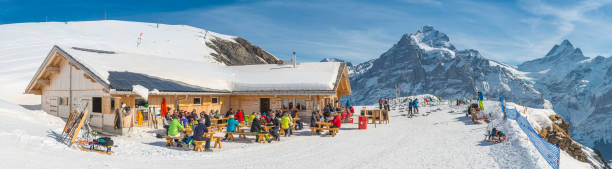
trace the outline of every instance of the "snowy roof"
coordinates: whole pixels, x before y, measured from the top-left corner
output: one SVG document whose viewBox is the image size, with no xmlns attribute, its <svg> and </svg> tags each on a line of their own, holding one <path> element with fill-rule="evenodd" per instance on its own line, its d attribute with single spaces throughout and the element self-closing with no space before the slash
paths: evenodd
<svg viewBox="0 0 612 169">
<path fill-rule="evenodd" d="M 235 77 L 233 89 L 235 91 L 261 91 L 284 90 L 334 90 L 337 77 L 342 71 L 340 62 L 312 62 L 297 64 L 295 68 L 291 65 L 278 65 L 274 64 L 256 65 L 231 66 L 229 67 L 234 73 Z"/>
<path fill-rule="evenodd" d="M 152 91 L 156 89 L 162 92 L 202 92 L 227 93 L 231 92 L 242 93 L 276 93 L 284 91 L 319 92 L 334 92 L 339 82 L 342 72 L 345 68 L 344 63 L 334 62 L 318 62 L 297 64 L 295 68 L 291 65 L 263 64 L 259 65 L 227 66 L 222 64 L 199 61 L 176 59 L 165 57 L 128 53 L 117 51 L 109 51 L 61 46 L 54 46 L 55 49 L 70 60 L 82 66 L 86 72 L 93 74 L 94 79 L 98 80 L 105 87 L 119 91 L 132 91 L 133 85 L 140 85 Z"/>
</svg>

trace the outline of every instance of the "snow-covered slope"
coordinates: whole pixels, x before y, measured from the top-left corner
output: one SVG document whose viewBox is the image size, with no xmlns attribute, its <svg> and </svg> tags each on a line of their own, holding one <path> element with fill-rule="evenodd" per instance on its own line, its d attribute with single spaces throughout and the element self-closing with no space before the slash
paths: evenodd
<svg viewBox="0 0 612 169">
<path fill-rule="evenodd" d="M 63 22 L 33 23 L 24 23 L 0 25 L 0 65 L 0 90 L 0 97 L 11 102 L 21 104 L 37 104 L 41 101 L 38 96 L 22 95 L 25 88 L 53 45 L 72 46 L 111 51 L 119 51 L 136 54 L 158 56 L 173 59 L 190 61 L 197 63 L 230 64 L 234 65 L 260 63 L 277 63 L 278 59 L 241 38 L 225 35 L 194 27 L 182 25 L 168 25 L 160 24 L 159 29 L 155 23 L 147 23 L 107 20 L 109 21 Z"/>
<path fill-rule="evenodd" d="M 161 168 L 264 168 L 268 169 L 285 168 L 472 168 L 549 168 L 515 123 L 498 123 L 499 127 L 506 132 L 510 139 L 507 143 L 494 144 L 483 142 L 483 134 L 487 128 L 493 127 L 484 123 L 474 124 L 464 116 L 465 106 L 450 106 L 444 103 L 431 106 L 422 105 L 421 112 L 417 117 L 405 118 L 405 104 L 392 104 L 391 124 L 368 125 L 368 130 L 356 130 L 357 124 L 344 123 L 338 135 L 334 137 L 324 136 L 310 136 L 310 130 L 296 131 L 294 136 L 281 138 L 280 142 L 269 144 L 250 143 L 245 141 L 223 142 L 223 149 L 216 149 L 210 153 L 195 152 L 182 149 L 164 147 L 165 140 L 156 138 L 155 134 L 164 130 L 136 128 L 126 136 L 114 137 L 115 144 L 113 156 L 80 151 L 75 148 L 70 148 L 56 140 L 63 126 L 62 121 L 58 118 L 39 111 L 29 111 L 12 104 L 0 100 L 0 117 L 11 122 L 6 125 L 0 125 L 0 168 Z M 561 168 L 592 168 L 589 164 L 576 161 L 562 152 L 561 161 Z M 485 102 L 488 110 L 497 110 L 498 102 Z M 358 112 L 363 106 L 355 106 Z M 267 162 L 274 156 L 275 162 Z M 331 155 L 335 158 L 320 158 Z"/>
</svg>

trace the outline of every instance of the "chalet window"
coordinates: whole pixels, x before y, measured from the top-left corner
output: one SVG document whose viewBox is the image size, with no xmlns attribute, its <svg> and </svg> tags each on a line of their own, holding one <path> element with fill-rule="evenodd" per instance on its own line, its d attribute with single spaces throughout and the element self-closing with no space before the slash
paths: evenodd
<svg viewBox="0 0 612 169">
<path fill-rule="evenodd" d="M 219 100 L 218 97 L 212 97 L 211 102 L 213 104 L 218 104 Z"/>
<path fill-rule="evenodd" d="M 92 100 L 92 112 L 94 112 L 101 113 L 102 111 L 102 98 L 100 97 L 93 97 Z"/>
<path fill-rule="evenodd" d="M 194 97 L 193 100 L 193 105 L 201 105 L 202 103 L 202 101 L 200 97 Z"/>
<path fill-rule="evenodd" d="M 115 108 L 115 99 L 113 98 L 111 98 L 111 104 L 110 102 L 111 106 L 111 110 L 114 110 Z"/>
<path fill-rule="evenodd" d="M 146 102 L 143 98 L 136 98 L 135 101 L 135 106 L 138 107 L 142 106 L 143 107 L 147 104 L 147 100 Z"/>
</svg>

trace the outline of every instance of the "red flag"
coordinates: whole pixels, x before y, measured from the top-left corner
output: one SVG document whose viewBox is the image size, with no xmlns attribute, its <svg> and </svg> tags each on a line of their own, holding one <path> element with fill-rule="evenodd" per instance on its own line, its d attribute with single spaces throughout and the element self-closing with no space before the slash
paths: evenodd
<svg viewBox="0 0 612 169">
<path fill-rule="evenodd" d="M 166 117 L 167 112 L 168 112 L 165 98 L 162 99 L 161 109 L 161 113 L 162 117 Z"/>
</svg>

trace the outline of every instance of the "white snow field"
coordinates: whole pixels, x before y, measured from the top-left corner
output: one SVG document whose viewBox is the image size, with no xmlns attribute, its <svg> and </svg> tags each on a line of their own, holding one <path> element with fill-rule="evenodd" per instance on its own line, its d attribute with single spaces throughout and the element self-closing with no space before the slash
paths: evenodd
<svg viewBox="0 0 612 169">
<path fill-rule="evenodd" d="M 514 121 L 495 120 L 491 123 L 507 133 L 509 141 L 497 144 L 483 142 L 485 129 L 490 125 L 485 123 L 473 124 L 464 114 L 465 106 L 450 106 L 446 104 L 421 107 L 421 113 L 412 118 L 404 117 L 400 106 L 393 105 L 389 124 L 368 125 L 368 130 L 358 130 L 356 124 L 343 124 L 339 134 L 335 137 L 323 136 L 310 136 L 308 129 L 296 132 L 294 136 L 281 138 L 281 142 L 273 142 L 269 144 L 249 143 L 244 141 L 223 142 L 223 149 L 214 149 L 214 152 L 197 152 L 165 147 L 165 140 L 155 138 L 155 131 L 151 129 L 139 128 L 124 136 L 114 138 L 117 147 L 113 147 L 114 155 L 106 155 L 81 151 L 75 148 L 69 148 L 64 144 L 59 142 L 56 137 L 65 124 L 59 118 L 37 111 L 30 111 L 0 100 L 0 116 L 4 121 L 0 127 L 0 168 L 175 168 L 317 168 L 538 168 L 550 168 Z M 561 168 L 592 168 L 589 164 L 580 162 L 562 153 Z M 499 110 L 497 102 L 486 101 L 486 109 L 494 112 Z M 361 106 L 355 106 L 357 113 Z"/>
</svg>

